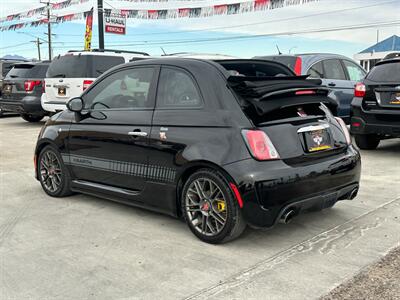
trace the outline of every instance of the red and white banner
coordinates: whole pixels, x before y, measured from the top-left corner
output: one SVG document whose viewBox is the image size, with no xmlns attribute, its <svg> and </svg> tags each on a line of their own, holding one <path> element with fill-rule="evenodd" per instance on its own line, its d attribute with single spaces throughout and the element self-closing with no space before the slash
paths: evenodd
<svg viewBox="0 0 400 300">
<path fill-rule="evenodd" d="M 126 15 L 123 13 L 116 14 L 110 13 L 112 14 L 107 14 L 104 16 L 105 32 L 114 34 L 125 35 L 126 33 Z"/>
</svg>

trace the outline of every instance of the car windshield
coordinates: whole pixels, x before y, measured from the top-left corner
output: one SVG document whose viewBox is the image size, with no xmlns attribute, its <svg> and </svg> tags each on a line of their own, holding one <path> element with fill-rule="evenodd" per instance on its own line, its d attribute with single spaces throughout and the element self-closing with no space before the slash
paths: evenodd
<svg viewBox="0 0 400 300">
<path fill-rule="evenodd" d="M 21 64 L 19 65 L 15 65 L 8 73 L 6 78 L 10 79 L 11 78 L 45 78 L 45 75 L 48 67 L 49 66 L 45 65 Z"/>
<path fill-rule="evenodd" d="M 367 77 L 368 80 L 375 82 L 392 82 L 399 83 L 400 85 L 400 61 L 396 62 L 390 63 L 385 63 L 374 67 L 370 72 Z"/>
<path fill-rule="evenodd" d="M 96 78 L 102 74 L 109 69 L 116 65 L 124 63 L 124 59 L 121 57 L 106 56 L 98 55 L 65 55 L 54 59 L 49 68 L 47 74 L 47 78 L 54 78 L 58 77 L 65 78 Z"/>
</svg>

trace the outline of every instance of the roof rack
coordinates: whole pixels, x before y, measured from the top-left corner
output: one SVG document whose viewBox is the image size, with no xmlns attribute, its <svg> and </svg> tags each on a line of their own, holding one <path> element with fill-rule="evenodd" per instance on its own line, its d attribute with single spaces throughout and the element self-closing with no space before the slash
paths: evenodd
<svg viewBox="0 0 400 300">
<path fill-rule="evenodd" d="M 145 52 L 133 51 L 124 50 L 110 49 L 94 49 L 90 50 L 69 50 L 68 53 L 75 52 L 107 52 L 122 53 L 139 54 L 139 55 L 150 56 L 149 54 Z"/>
</svg>

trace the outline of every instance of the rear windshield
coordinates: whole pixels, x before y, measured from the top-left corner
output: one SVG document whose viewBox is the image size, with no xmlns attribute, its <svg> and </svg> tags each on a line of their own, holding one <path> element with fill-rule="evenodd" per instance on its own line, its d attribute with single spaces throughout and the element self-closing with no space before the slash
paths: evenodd
<svg viewBox="0 0 400 300">
<path fill-rule="evenodd" d="M 50 78 L 58 77 L 63 78 L 96 78 L 105 72 L 109 69 L 117 65 L 121 64 L 125 62 L 123 57 L 119 57 L 96 55 L 65 55 L 54 59 L 49 68 L 47 73 L 47 77 Z"/>
<path fill-rule="evenodd" d="M 48 68 L 48 65 L 40 65 L 26 64 L 23 64 L 19 65 L 15 65 L 8 73 L 6 78 L 45 78 L 46 72 Z"/>
<path fill-rule="evenodd" d="M 266 57 L 260 57 L 263 59 L 269 60 L 276 61 L 283 64 L 288 67 L 292 70 L 294 70 L 297 58 L 293 56 L 268 56 Z"/>
<path fill-rule="evenodd" d="M 374 82 L 391 82 L 400 83 L 400 60 L 399 62 L 387 63 L 380 65 L 374 67 L 367 76 L 367 79 Z"/>
<path fill-rule="evenodd" d="M 221 65 L 233 76 L 261 77 L 292 76 L 296 75 L 288 68 L 279 64 L 272 62 L 263 61 L 237 60 L 219 60 L 215 62 L 217 62 Z"/>
</svg>

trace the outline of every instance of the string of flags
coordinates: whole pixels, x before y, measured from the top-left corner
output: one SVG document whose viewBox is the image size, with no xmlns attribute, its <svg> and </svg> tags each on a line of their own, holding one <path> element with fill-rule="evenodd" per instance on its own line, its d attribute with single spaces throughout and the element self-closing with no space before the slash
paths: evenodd
<svg viewBox="0 0 400 300">
<path fill-rule="evenodd" d="M 2 26 L 0 26 L 0 31 L 6 31 L 15 30 L 27 27 L 37 27 L 48 23 L 48 18 L 44 18 L 39 20 L 14 24 L 10 25 Z M 61 16 L 53 17 L 55 18 L 50 21 L 53 23 L 62 23 L 75 20 L 84 19 L 90 12 L 91 11 L 88 11 L 84 12 L 69 14 Z"/>
<path fill-rule="evenodd" d="M 113 14 L 118 14 L 133 19 L 147 19 L 151 20 L 158 19 L 187 18 L 197 18 L 217 16 L 241 14 L 246 13 L 269 10 L 291 6 L 301 5 L 321 0 L 249 0 L 249 1 L 227 4 L 222 4 L 188 8 L 184 7 L 177 8 L 159 9 L 105 9 L 104 12 L 106 16 Z M 26 27 L 36 27 L 43 24 L 47 24 L 48 20 L 45 18 L 39 20 L 3 26 L 0 26 L 0 31 L 4 31 L 15 30 Z M 75 13 L 56 17 L 50 21 L 53 23 L 61 23 L 75 20 L 84 19 L 90 11 Z M 71 5 L 85 2 L 90 0 L 67 0 L 56 4 L 59 5 Z M 125 1 L 141 1 L 145 2 L 154 1 L 168 1 L 166 0 L 122 0 Z M 20 16 L 16 19 L 22 18 Z M 16 15 L 22 15 L 22 13 Z"/>
<path fill-rule="evenodd" d="M 160 19 L 183 18 L 196 18 L 216 16 L 226 15 L 230 15 L 261 11 L 270 10 L 289 6 L 300 5 L 320 1 L 318 0 L 253 0 L 228 4 L 222 4 L 207 6 L 186 8 L 186 7 L 179 8 L 163 9 L 105 9 L 105 15 L 114 14 L 120 14 L 126 16 L 127 18 L 142 19 Z M 125 1 L 141 1 L 139 0 L 122 0 Z"/>
<path fill-rule="evenodd" d="M 7 17 L 0 18 L 0 23 L 5 22 L 18 20 L 22 19 L 29 18 L 46 13 L 47 12 L 47 8 L 46 6 L 43 6 L 23 12 L 10 15 L 6 16 Z M 50 3 L 50 8 L 53 10 L 59 10 L 75 5 L 81 4 L 89 1 L 91 0 L 66 0 L 61 2 L 55 3 Z"/>
</svg>

